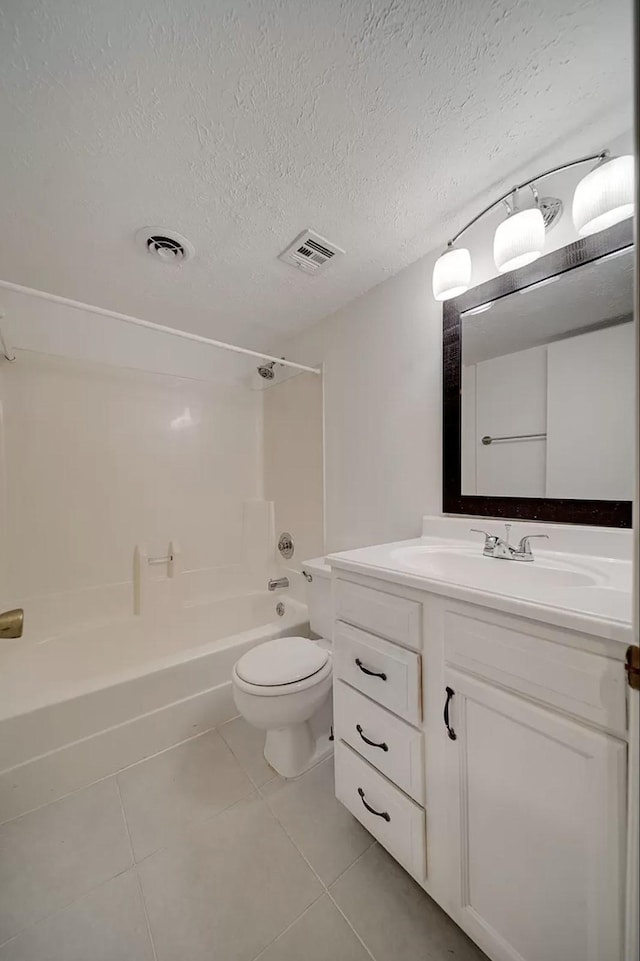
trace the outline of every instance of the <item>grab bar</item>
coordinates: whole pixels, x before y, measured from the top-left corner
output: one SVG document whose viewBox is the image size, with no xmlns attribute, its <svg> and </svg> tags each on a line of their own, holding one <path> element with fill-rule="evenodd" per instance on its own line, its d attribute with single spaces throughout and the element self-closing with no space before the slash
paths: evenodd
<svg viewBox="0 0 640 961">
<path fill-rule="evenodd" d="M 531 433 L 533 434 L 509 435 L 494 437 L 486 435 L 481 438 L 483 446 L 488 446 L 495 442 L 506 441 L 510 441 L 524 439 L 542 439 L 547 437 L 547 433 Z"/>
</svg>

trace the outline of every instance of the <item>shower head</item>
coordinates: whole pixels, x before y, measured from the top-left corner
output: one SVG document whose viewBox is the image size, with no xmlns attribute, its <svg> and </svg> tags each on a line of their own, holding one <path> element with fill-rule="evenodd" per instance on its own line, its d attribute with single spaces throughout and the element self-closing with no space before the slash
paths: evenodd
<svg viewBox="0 0 640 961">
<path fill-rule="evenodd" d="M 266 380 L 273 380 L 275 377 L 275 370 L 274 372 L 275 361 L 262 365 L 258 366 L 257 370 L 260 376 Z"/>
</svg>

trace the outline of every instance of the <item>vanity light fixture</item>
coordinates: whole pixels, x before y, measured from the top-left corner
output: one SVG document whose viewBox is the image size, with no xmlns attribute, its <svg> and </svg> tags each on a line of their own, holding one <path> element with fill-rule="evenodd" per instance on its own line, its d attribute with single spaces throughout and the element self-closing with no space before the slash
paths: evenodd
<svg viewBox="0 0 640 961">
<path fill-rule="evenodd" d="M 439 257 L 434 267 L 432 283 L 435 300 L 442 301 L 456 297 L 463 293 L 469 288 L 471 277 L 471 259 L 469 250 L 465 248 L 456 248 L 450 243 L 446 251 Z"/>
<path fill-rule="evenodd" d="M 574 193 L 572 213 L 575 227 L 581 237 L 611 226 L 633 215 L 635 207 L 634 200 L 635 161 L 632 155 L 610 158 L 608 149 L 599 153 L 580 158 L 549 169 L 517 185 L 486 207 L 449 240 L 446 251 L 436 261 L 433 272 L 433 293 L 436 300 L 445 301 L 458 296 L 469 288 L 471 281 L 471 257 L 468 249 L 453 247 L 461 235 L 488 213 L 502 203 L 506 203 L 508 215 L 495 232 L 493 249 L 496 266 L 501 273 L 522 267 L 538 258 L 544 251 L 545 234 L 558 220 L 562 212 L 562 203 L 558 198 L 538 197 L 536 183 L 563 170 L 582 164 L 596 162 L 596 166 L 579 183 Z M 519 204 L 519 191 L 529 187 L 533 195 L 533 206 L 522 209 Z"/>
<path fill-rule="evenodd" d="M 580 181 L 574 193 L 572 214 L 575 227 L 580 237 L 587 236 L 613 225 L 633 215 L 634 211 L 634 157 L 629 155 L 609 159 L 605 155 L 595 168 Z"/>
<path fill-rule="evenodd" d="M 507 200 L 508 217 L 496 229 L 493 248 L 496 267 L 502 273 L 527 265 L 537 259 L 543 251 L 545 239 L 545 223 L 537 201 L 537 193 L 531 184 L 536 202 L 536 207 L 525 209 L 518 209 L 518 190 L 514 191 L 512 205 Z"/>
</svg>

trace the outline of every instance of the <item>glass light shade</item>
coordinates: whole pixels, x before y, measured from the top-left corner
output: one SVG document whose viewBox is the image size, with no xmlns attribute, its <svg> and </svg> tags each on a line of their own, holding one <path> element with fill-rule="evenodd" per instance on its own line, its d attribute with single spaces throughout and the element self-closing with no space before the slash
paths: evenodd
<svg viewBox="0 0 640 961">
<path fill-rule="evenodd" d="M 634 215 L 634 183 L 635 179 L 634 158 L 631 154 L 606 161 L 587 174 L 578 184 L 574 193 L 572 213 L 574 224 L 579 236 L 586 236 L 611 226 Z"/>
<path fill-rule="evenodd" d="M 436 300 L 443 301 L 451 299 L 465 292 L 470 287 L 471 273 L 471 260 L 469 250 L 465 248 L 450 248 L 439 257 L 434 266 L 432 282 L 434 296 Z"/>
<path fill-rule="evenodd" d="M 497 227 L 494 237 L 494 258 L 496 266 L 501 273 L 516 269 L 532 262 L 540 256 L 543 250 L 545 241 L 545 230 L 543 216 L 537 207 L 518 212 L 511 215 Z"/>
</svg>

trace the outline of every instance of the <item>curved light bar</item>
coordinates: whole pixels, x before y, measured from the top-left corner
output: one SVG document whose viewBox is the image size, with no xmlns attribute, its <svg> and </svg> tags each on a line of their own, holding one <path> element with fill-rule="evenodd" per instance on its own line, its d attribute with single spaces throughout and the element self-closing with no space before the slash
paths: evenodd
<svg viewBox="0 0 640 961">
<path fill-rule="evenodd" d="M 581 180 L 576 189 L 573 200 L 573 219 L 578 235 L 585 236 L 611 226 L 633 215 L 635 208 L 635 162 L 633 156 L 610 157 L 606 150 L 552 168 L 516 186 L 482 210 L 449 240 L 447 249 L 435 263 L 433 274 L 433 293 L 436 300 L 445 301 L 464 293 L 470 287 L 471 273 L 471 258 L 467 248 L 454 248 L 453 245 L 462 234 L 489 212 L 512 196 L 517 199 L 518 190 L 531 186 L 536 198 L 535 183 L 560 171 L 582 164 L 597 161 L 597 166 Z M 499 271 L 504 272 L 522 267 L 538 258 L 543 253 L 545 238 L 544 219 L 536 201 L 536 207 L 510 214 L 497 228 L 494 239 L 494 258 Z"/>
</svg>

